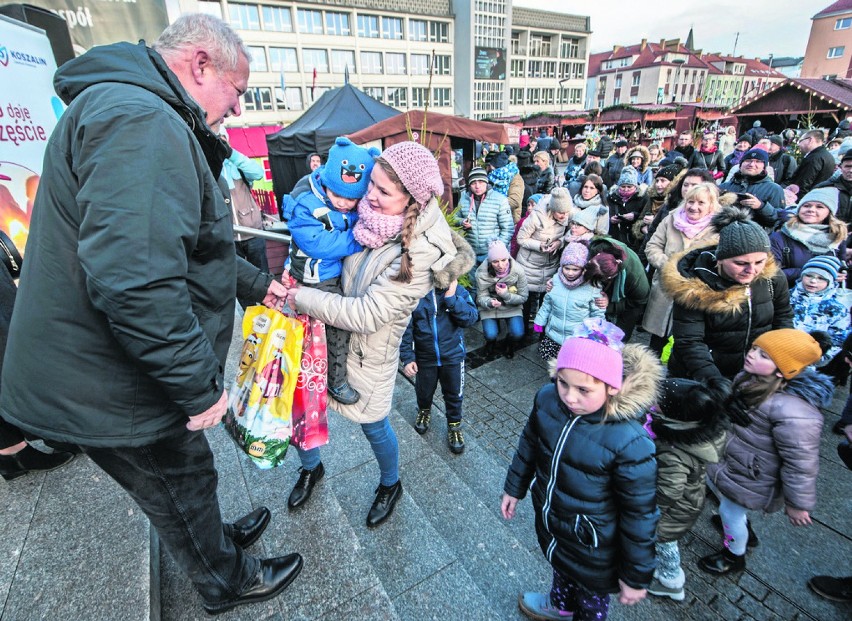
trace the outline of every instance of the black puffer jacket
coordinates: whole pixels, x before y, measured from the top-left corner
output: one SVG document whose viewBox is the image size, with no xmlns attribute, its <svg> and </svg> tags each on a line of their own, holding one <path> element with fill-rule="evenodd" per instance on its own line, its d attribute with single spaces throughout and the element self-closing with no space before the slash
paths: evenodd
<svg viewBox="0 0 852 621">
<path fill-rule="evenodd" d="M 762 273 L 749 285 L 741 285 L 718 275 L 713 245 L 693 249 L 673 256 L 663 269 L 661 283 L 674 302 L 673 319 L 674 345 L 668 366 L 670 375 L 695 379 L 720 376 L 732 378 L 742 369 L 745 356 L 755 338 L 769 330 L 792 327 L 792 313 L 786 279 L 770 253 Z"/>
<path fill-rule="evenodd" d="M 541 548 L 553 567 L 594 593 L 617 592 L 619 578 L 633 588 L 645 588 L 650 582 L 655 566 L 654 535 L 659 515 L 655 499 L 656 466 L 653 443 L 639 420 L 653 403 L 662 373 L 659 363 L 647 349 L 638 345 L 627 345 L 624 350 L 625 378 L 622 390 L 606 404 L 606 422 L 602 411 L 582 416 L 574 416 L 561 401 L 553 383 L 543 387 L 536 395 L 533 410 L 521 436 L 518 449 L 507 474 L 503 491 L 516 498 L 524 498 L 529 487 L 536 514 L 536 530 Z"/>
</svg>

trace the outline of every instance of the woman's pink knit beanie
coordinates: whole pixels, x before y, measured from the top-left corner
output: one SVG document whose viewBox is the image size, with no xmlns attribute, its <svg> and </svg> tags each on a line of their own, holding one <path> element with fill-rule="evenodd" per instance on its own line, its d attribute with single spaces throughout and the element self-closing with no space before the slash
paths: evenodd
<svg viewBox="0 0 852 621">
<path fill-rule="evenodd" d="M 380 157 L 389 163 L 406 189 L 419 205 L 425 206 L 433 196 L 438 197 L 443 194 L 444 188 L 437 162 L 433 154 L 425 147 L 415 142 L 407 141 L 395 144 L 385 149 Z"/>
</svg>

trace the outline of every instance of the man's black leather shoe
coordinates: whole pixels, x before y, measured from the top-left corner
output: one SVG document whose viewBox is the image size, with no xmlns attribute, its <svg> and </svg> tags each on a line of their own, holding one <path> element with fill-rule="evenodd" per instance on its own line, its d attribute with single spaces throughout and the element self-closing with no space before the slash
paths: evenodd
<svg viewBox="0 0 852 621">
<path fill-rule="evenodd" d="M 394 485 L 387 487 L 380 484 L 376 491 L 376 497 L 368 514 L 367 523 L 367 527 L 374 527 L 379 525 L 389 518 L 396 504 L 402 493 L 402 488 L 401 481 L 398 480 Z"/>
<path fill-rule="evenodd" d="M 250 586 L 238 597 L 228 602 L 214 606 L 204 605 L 205 611 L 212 615 L 219 614 L 240 605 L 262 602 L 274 598 L 290 585 L 302 570 L 303 562 L 301 555 L 294 553 L 286 556 L 261 560 L 259 574 L 254 583 Z"/>
<path fill-rule="evenodd" d="M 300 468 L 300 475 L 298 480 L 290 494 L 288 500 L 288 508 L 293 509 L 297 508 L 304 504 L 310 498 L 313 489 L 316 484 L 324 475 L 324 468 L 321 462 L 317 467 L 311 470 Z"/>
<path fill-rule="evenodd" d="M 269 523 L 271 518 L 271 511 L 265 507 L 260 507 L 230 525 L 230 536 L 234 543 L 242 548 L 247 548 L 257 541 L 265 530 Z"/>
</svg>

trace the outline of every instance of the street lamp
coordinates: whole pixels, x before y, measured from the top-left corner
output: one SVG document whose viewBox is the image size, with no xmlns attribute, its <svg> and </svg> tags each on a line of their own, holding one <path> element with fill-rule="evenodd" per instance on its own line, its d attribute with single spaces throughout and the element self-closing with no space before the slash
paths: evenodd
<svg viewBox="0 0 852 621">
<path fill-rule="evenodd" d="M 677 83 L 682 65 L 686 63 L 686 59 L 682 58 L 674 58 L 671 62 L 677 66 L 675 76 L 672 95 L 671 102 L 674 103 L 676 98 L 677 92 L 676 94 Z"/>
</svg>

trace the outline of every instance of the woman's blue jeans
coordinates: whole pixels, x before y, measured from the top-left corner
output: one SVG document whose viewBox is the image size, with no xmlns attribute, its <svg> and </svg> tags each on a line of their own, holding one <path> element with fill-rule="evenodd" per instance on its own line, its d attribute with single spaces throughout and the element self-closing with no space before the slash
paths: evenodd
<svg viewBox="0 0 852 621">
<path fill-rule="evenodd" d="M 524 323 L 522 315 L 509 317 L 504 319 L 507 323 L 508 334 L 510 338 L 517 340 L 523 339 L 524 333 Z M 493 341 L 497 339 L 499 332 L 499 319 L 482 319 L 482 328 L 486 341 Z"/>
<path fill-rule="evenodd" d="M 397 439 L 387 417 L 379 421 L 361 424 L 362 429 L 374 452 L 380 469 L 380 483 L 385 486 L 395 485 L 399 478 L 399 451 Z M 320 448 L 305 450 L 295 447 L 298 454 L 302 467 L 307 470 L 313 470 L 321 463 Z"/>
</svg>

